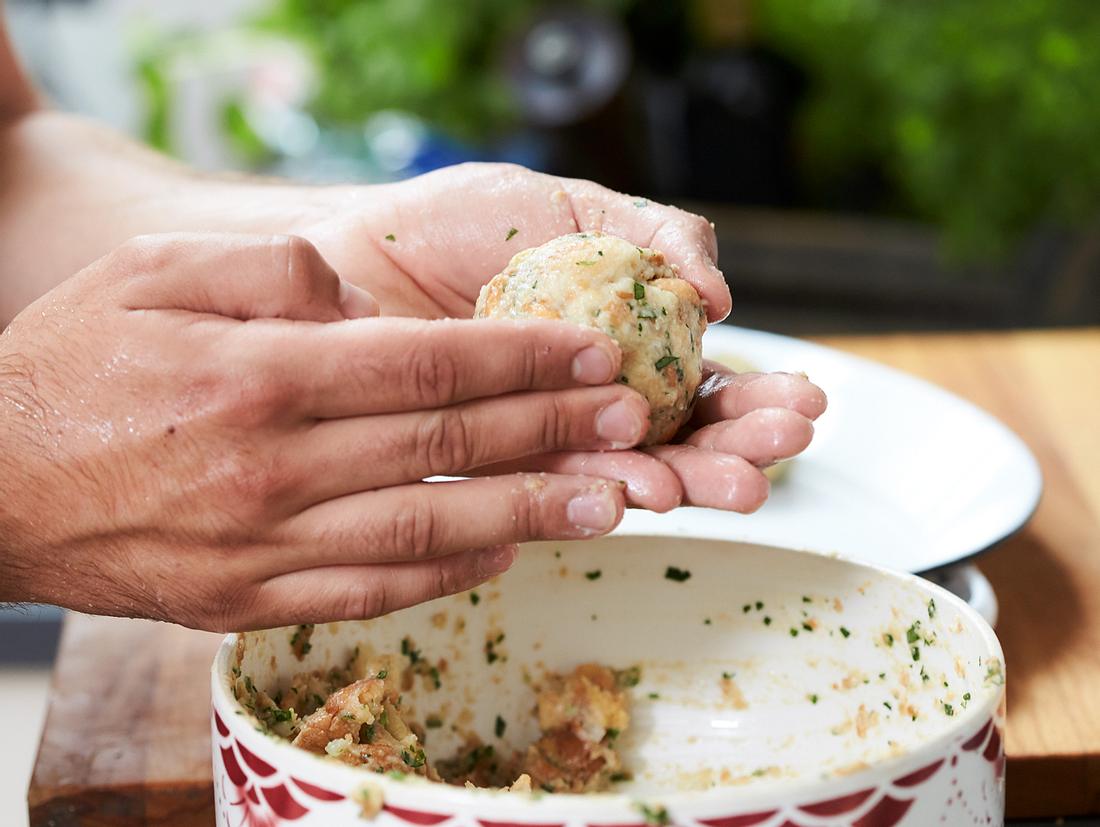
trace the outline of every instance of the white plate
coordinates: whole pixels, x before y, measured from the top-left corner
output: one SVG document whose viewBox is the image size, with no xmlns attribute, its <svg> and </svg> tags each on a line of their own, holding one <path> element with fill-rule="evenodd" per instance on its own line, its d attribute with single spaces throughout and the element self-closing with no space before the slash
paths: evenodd
<svg viewBox="0 0 1100 827">
<path fill-rule="evenodd" d="M 768 503 L 755 514 L 745 516 L 695 508 L 681 508 L 665 515 L 631 510 L 615 533 L 710 537 L 830 553 L 916 573 L 937 568 L 979 553 L 1020 528 L 1035 509 L 1043 484 L 1035 456 L 1013 432 L 981 409 L 933 385 L 896 370 L 825 347 L 782 336 L 723 325 L 709 328 L 703 346 L 708 359 L 736 355 L 765 371 L 803 371 L 828 394 L 829 408 L 817 424 L 813 443 L 774 487 Z"/>
</svg>

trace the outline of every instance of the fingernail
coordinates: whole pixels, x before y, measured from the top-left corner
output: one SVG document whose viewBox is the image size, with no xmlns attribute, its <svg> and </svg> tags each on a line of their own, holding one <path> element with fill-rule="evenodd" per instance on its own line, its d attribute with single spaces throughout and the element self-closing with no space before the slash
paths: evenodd
<svg viewBox="0 0 1100 827">
<path fill-rule="evenodd" d="M 348 319 L 371 317 L 379 315 L 379 307 L 378 303 L 371 293 L 357 286 L 345 281 L 340 281 L 339 302 L 342 313 Z"/>
<path fill-rule="evenodd" d="M 595 385 L 607 383 L 613 378 L 614 364 L 610 354 L 604 349 L 596 345 L 592 345 L 580 350 L 573 359 L 571 369 L 574 380 L 582 383 Z"/>
<path fill-rule="evenodd" d="M 599 412 L 596 419 L 595 428 L 598 437 L 611 443 L 613 448 L 623 448 L 632 446 L 643 436 L 645 424 L 633 406 L 625 400 L 619 400 L 610 404 Z"/>
<path fill-rule="evenodd" d="M 618 517 L 618 507 L 610 489 L 604 487 L 599 489 L 586 491 L 577 495 L 567 504 L 566 516 L 573 526 L 587 533 L 603 533 L 613 529 Z"/>
<path fill-rule="evenodd" d="M 478 556 L 476 564 L 478 575 L 483 578 L 491 577 L 507 571 L 515 561 L 519 549 L 514 545 L 504 545 L 487 550 Z"/>
</svg>

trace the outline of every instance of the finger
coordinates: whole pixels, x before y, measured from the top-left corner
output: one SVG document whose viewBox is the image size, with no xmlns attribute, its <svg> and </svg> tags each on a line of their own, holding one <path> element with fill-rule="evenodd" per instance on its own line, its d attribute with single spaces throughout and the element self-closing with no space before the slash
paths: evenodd
<svg viewBox="0 0 1100 827">
<path fill-rule="evenodd" d="M 303 623 L 319 623 L 343 620 L 368 619 L 444 596 L 468 590 L 507 570 L 515 560 L 518 550 L 513 544 L 486 549 L 462 552 L 438 558 L 402 564 L 323 566 L 276 576 L 262 583 L 255 591 L 245 612 L 234 628 L 248 630 Z"/>
<path fill-rule="evenodd" d="M 606 384 L 618 375 L 622 357 L 617 345 L 603 333 L 571 324 L 551 321 L 455 320 L 429 321 L 399 318 L 382 318 L 315 329 L 306 336 L 299 331 L 271 330 L 263 340 L 257 355 L 297 386 L 299 410 L 313 417 L 328 418 L 390 412 L 433 409 L 481 397 L 496 396 L 516 391 L 553 389 Z"/>
<path fill-rule="evenodd" d="M 302 469 L 304 505 L 355 492 L 411 482 L 438 475 L 458 475 L 480 466 L 563 449 L 620 449 L 636 445 L 647 433 L 649 408 L 642 396 L 620 385 L 520 394 L 484 399 L 429 411 L 321 421 L 289 449 L 290 466 Z"/>
<path fill-rule="evenodd" d="M 704 301 L 709 321 L 719 321 L 729 314 L 733 303 L 724 276 L 717 266 L 717 243 L 713 226 L 703 217 L 641 198 L 620 194 L 588 181 L 565 179 L 564 183 L 579 230 L 597 230 L 620 236 L 640 245 L 660 250 L 679 270 L 679 275 L 694 286 Z"/>
<path fill-rule="evenodd" d="M 696 424 L 706 424 L 739 417 L 759 408 L 781 407 L 792 410 L 811 420 L 818 418 L 827 407 L 827 399 L 823 391 L 801 374 L 787 373 L 735 373 L 717 363 L 706 361 L 704 365 L 704 379 L 699 389 L 694 416 Z"/>
<path fill-rule="evenodd" d="M 474 469 L 471 473 L 477 475 L 495 475 L 528 471 L 540 471 L 551 473 L 589 476 L 625 483 L 626 505 L 656 512 L 666 512 L 682 504 L 683 489 L 679 479 L 668 466 L 651 456 L 637 451 L 582 452 L 577 451 L 548 453 Z"/>
<path fill-rule="evenodd" d="M 621 519 L 625 502 L 620 484 L 592 478 L 543 474 L 524 474 L 499 477 L 406 485 L 356 494 L 320 503 L 287 520 L 279 531 L 284 544 L 257 563 L 272 574 L 327 565 L 366 564 L 408 562 L 440 557 L 469 549 L 542 539 L 582 539 L 608 533 Z"/>
<path fill-rule="evenodd" d="M 108 257 L 113 268 L 131 274 L 120 286 L 120 298 L 129 309 L 151 310 L 166 309 L 215 314 L 243 320 L 263 318 L 327 322 L 378 315 L 378 302 L 366 291 L 340 279 L 313 245 L 302 237 L 229 234 L 169 234 L 144 236 L 130 240 Z"/>
<path fill-rule="evenodd" d="M 800 414 L 787 408 L 762 408 L 748 412 L 738 419 L 719 422 L 702 428 L 689 436 L 685 443 L 700 449 L 739 456 L 758 467 L 765 467 L 800 453 L 810 444 L 813 434 L 812 421 Z"/>
<path fill-rule="evenodd" d="M 741 457 L 709 451 L 686 445 L 662 445 L 644 450 L 666 464 L 680 479 L 684 493 L 683 504 L 712 508 L 749 514 L 756 510 L 766 501 L 769 491 L 769 483 L 760 470 Z"/>
</svg>

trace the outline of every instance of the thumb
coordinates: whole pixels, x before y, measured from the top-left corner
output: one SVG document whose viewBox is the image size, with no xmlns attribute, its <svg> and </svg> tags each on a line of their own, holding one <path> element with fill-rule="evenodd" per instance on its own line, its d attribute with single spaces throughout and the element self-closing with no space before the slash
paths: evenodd
<svg viewBox="0 0 1100 827">
<path fill-rule="evenodd" d="M 380 306 L 370 293 L 341 279 L 310 241 L 297 236 L 225 234 L 167 234 L 137 237 L 126 243 L 103 261 L 114 274 L 120 276 L 120 298 L 128 309 L 173 310 L 215 314 L 240 319 L 277 318 L 321 322 L 376 316 Z"/>
</svg>

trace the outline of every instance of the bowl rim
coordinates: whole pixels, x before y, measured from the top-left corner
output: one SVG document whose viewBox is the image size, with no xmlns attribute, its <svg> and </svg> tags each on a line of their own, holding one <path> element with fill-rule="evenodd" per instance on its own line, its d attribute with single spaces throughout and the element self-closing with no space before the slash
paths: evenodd
<svg viewBox="0 0 1100 827">
<path fill-rule="evenodd" d="M 380 789 L 386 804 L 398 802 L 429 812 L 477 812 L 479 817 L 502 820 L 513 814 L 523 819 L 552 810 L 555 818 L 582 815 L 587 821 L 621 825 L 626 811 L 633 822 L 639 822 L 639 804 L 655 804 L 677 813 L 727 813 L 732 803 L 740 810 L 790 803 L 827 800 L 881 784 L 884 779 L 898 779 L 947 755 L 953 745 L 962 743 L 986 727 L 991 720 L 997 722 L 1006 690 L 1006 681 L 994 692 L 984 693 L 981 703 L 969 705 L 951 726 L 899 755 L 889 756 L 853 773 L 822 778 L 805 775 L 795 778 L 744 786 L 721 785 L 703 790 L 678 791 L 529 794 L 500 790 L 470 789 L 431 781 L 412 774 L 399 779 L 369 772 L 294 747 L 287 741 L 268 735 L 240 722 L 252 720 L 229 691 L 229 664 L 240 634 L 230 633 L 222 640 L 210 668 L 213 711 L 218 712 L 232 736 L 249 748 L 277 761 L 280 769 L 296 764 L 318 773 L 322 768 L 333 780 L 327 786 L 344 791 L 373 785 Z M 835 553 L 775 547 L 756 543 L 720 539 L 716 540 L 730 545 L 795 553 L 833 561 L 872 573 L 951 605 L 965 617 L 988 650 L 988 655 L 999 659 L 1006 677 L 1003 649 L 993 629 L 977 611 L 958 596 L 916 574 L 891 569 Z M 669 540 L 665 535 L 636 535 L 634 539 Z M 713 542 L 716 538 L 677 538 Z"/>
</svg>

